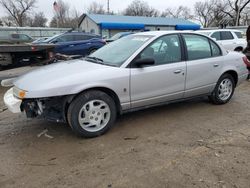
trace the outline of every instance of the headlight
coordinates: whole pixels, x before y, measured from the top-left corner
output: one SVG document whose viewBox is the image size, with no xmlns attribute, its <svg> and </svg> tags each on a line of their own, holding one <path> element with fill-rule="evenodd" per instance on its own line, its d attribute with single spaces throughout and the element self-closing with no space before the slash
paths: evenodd
<svg viewBox="0 0 250 188">
<path fill-rule="evenodd" d="M 20 99 L 24 99 L 26 96 L 27 91 L 19 89 L 20 88 L 15 87 L 14 86 L 13 91 L 14 96 Z"/>
</svg>

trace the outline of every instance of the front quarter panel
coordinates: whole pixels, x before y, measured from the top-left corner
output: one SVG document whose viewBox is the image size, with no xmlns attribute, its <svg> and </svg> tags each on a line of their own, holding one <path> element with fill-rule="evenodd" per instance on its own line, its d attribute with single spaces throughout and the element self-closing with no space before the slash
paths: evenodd
<svg viewBox="0 0 250 188">
<path fill-rule="evenodd" d="M 129 73 L 130 75 L 129 69 L 125 68 L 109 67 L 108 68 L 93 70 L 86 73 L 80 72 L 76 74 L 66 75 L 63 77 L 41 84 L 33 89 L 27 92 L 26 98 L 40 98 L 60 96 L 68 95 L 77 94 L 89 89 L 94 88 L 106 88 L 111 90 L 115 92 L 119 99 L 121 104 L 126 106 L 125 104 L 129 105 L 130 101 L 129 92 L 130 92 L 129 87 Z"/>
</svg>

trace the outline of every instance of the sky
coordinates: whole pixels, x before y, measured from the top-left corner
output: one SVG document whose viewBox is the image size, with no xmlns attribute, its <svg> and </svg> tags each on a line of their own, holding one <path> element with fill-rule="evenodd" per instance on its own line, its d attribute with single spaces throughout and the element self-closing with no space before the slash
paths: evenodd
<svg viewBox="0 0 250 188">
<path fill-rule="evenodd" d="M 181 5 L 186 6 L 192 8 L 194 4 L 197 0 L 143 0 L 147 2 L 148 2 L 149 5 L 161 11 L 163 11 L 168 7 L 176 7 Z M 89 5 L 90 4 L 95 1 L 96 2 L 104 5 L 104 6 L 106 10 L 107 4 L 107 0 L 69 0 L 71 1 L 63 0 L 66 2 L 70 5 L 71 10 L 76 9 L 80 14 L 84 13 Z M 37 0 L 36 9 L 34 10 L 44 12 L 46 16 L 50 19 L 53 15 L 53 4 L 54 0 Z M 125 9 L 133 0 L 110 0 L 110 10 L 115 12 L 119 12 Z M 2 7 L 0 7 L 0 17 L 5 16 L 6 13 Z M 202 0 L 198 0 L 200 1 L 202 1 Z"/>
</svg>

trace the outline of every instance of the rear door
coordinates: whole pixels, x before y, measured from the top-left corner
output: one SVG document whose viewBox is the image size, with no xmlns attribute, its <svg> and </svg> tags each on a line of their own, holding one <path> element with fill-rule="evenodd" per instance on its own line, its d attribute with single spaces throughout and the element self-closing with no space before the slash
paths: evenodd
<svg viewBox="0 0 250 188">
<path fill-rule="evenodd" d="M 232 33 L 229 31 L 222 31 L 220 32 L 221 34 L 221 41 L 220 41 L 223 46 L 224 47 L 228 50 L 232 50 L 231 51 L 235 50 L 237 44 Z"/>
<path fill-rule="evenodd" d="M 223 58 L 221 50 L 217 44 L 210 39 L 204 36 L 192 34 L 182 34 L 186 46 L 187 56 L 187 73 L 186 77 L 185 96 L 186 98 L 194 96 L 199 95 L 207 94 L 212 92 L 216 83 L 219 79 L 222 68 L 222 63 L 224 58 Z"/>
<path fill-rule="evenodd" d="M 186 63 L 183 59 L 182 52 L 182 46 L 178 35 L 174 34 L 172 35 L 168 35 L 161 37 L 147 47 L 138 55 L 136 59 L 140 59 L 151 58 L 155 60 L 155 64 L 150 66 L 140 67 L 133 66 L 133 62 L 132 61 L 131 74 L 131 102 L 132 108 L 135 108 L 155 104 L 177 99 L 182 98 L 184 94 L 184 90 L 186 69 Z"/>
</svg>

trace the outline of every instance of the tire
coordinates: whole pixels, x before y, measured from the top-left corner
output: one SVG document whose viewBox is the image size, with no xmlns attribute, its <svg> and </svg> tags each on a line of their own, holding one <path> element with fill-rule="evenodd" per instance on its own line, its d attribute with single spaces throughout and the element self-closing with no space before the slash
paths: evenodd
<svg viewBox="0 0 250 188">
<path fill-rule="evenodd" d="M 235 82 L 233 77 L 229 74 L 223 74 L 218 81 L 214 90 L 210 96 L 209 97 L 210 101 L 215 104 L 218 105 L 220 105 L 228 103 L 232 97 L 234 93 L 235 87 Z M 224 92 L 226 93 L 223 93 Z"/>
<path fill-rule="evenodd" d="M 94 49 L 90 49 L 88 55 L 90 55 L 96 51 L 98 49 L 92 48 Z"/>
<path fill-rule="evenodd" d="M 237 49 L 236 47 L 234 51 L 238 52 L 242 52 L 243 50 L 243 48 L 241 47 L 237 47 Z"/>
<path fill-rule="evenodd" d="M 95 90 L 91 90 L 80 94 L 77 98 L 73 100 L 69 107 L 67 112 L 67 116 L 68 122 L 74 133 L 75 133 L 79 136 L 87 138 L 91 138 L 96 137 L 102 135 L 108 131 L 114 124 L 116 119 L 117 113 L 116 106 L 114 100 L 110 96 L 105 93 L 101 91 Z"/>
</svg>

